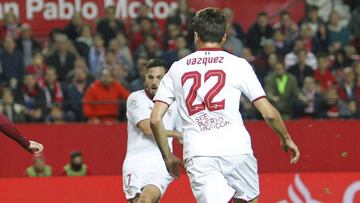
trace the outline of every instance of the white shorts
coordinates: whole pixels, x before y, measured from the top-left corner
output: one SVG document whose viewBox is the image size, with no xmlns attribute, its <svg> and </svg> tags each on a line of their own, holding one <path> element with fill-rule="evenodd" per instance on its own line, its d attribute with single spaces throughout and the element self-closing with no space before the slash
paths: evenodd
<svg viewBox="0 0 360 203">
<path fill-rule="evenodd" d="M 245 154 L 241 155 L 218 157 L 193 157 L 186 160 L 185 163 L 186 170 L 189 177 L 193 193 L 198 203 L 228 203 L 233 198 L 249 201 L 259 196 L 259 181 L 257 171 L 257 159 L 251 154 Z"/>
<path fill-rule="evenodd" d="M 136 197 L 141 194 L 142 190 L 145 186 L 152 185 L 156 186 L 159 190 L 162 196 L 170 183 L 173 179 L 169 174 L 167 170 L 164 162 L 162 158 L 157 158 L 145 157 L 147 158 L 132 160 L 126 160 L 123 165 L 123 190 L 125 194 L 127 200 L 132 199 Z"/>
</svg>

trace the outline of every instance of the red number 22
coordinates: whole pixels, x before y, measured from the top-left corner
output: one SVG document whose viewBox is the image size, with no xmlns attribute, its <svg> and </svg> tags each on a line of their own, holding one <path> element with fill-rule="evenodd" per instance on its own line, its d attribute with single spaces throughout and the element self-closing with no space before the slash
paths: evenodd
<svg viewBox="0 0 360 203">
<path fill-rule="evenodd" d="M 187 80 L 192 79 L 193 82 L 190 88 L 189 93 L 186 98 L 186 105 L 188 112 L 190 116 L 201 111 L 205 110 L 206 108 L 210 111 L 222 110 L 225 106 L 225 99 L 218 102 L 213 102 L 214 97 L 221 91 L 225 84 L 226 75 L 223 70 L 210 70 L 205 73 L 204 83 L 210 78 L 213 77 L 217 77 L 217 81 L 215 84 L 206 94 L 203 101 L 199 104 L 193 104 L 197 96 L 197 92 L 201 86 L 201 74 L 196 71 L 187 72 L 182 76 L 181 81 L 183 87 Z"/>
</svg>

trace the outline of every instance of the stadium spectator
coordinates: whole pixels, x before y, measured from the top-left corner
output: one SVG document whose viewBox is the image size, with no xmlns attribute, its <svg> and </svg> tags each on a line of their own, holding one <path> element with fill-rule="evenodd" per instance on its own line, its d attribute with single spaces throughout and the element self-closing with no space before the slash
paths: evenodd
<svg viewBox="0 0 360 203">
<path fill-rule="evenodd" d="M 148 15 L 150 14 L 150 9 L 146 2 L 144 3 L 142 3 L 138 8 L 138 10 L 137 17 L 131 20 L 130 27 L 130 33 L 135 33 L 140 31 L 140 20 L 143 18 L 149 18 L 153 19 L 152 16 Z M 156 22 L 154 21 L 153 21 L 154 23 Z"/>
<path fill-rule="evenodd" d="M 90 25 L 86 24 L 82 26 L 79 32 L 80 34 L 80 36 L 75 39 L 74 45 L 77 51 L 81 57 L 88 58 L 90 48 L 93 44 L 92 29 Z"/>
<path fill-rule="evenodd" d="M 93 81 L 92 77 L 89 76 L 87 69 L 81 66 L 86 65 L 83 59 L 78 59 L 75 66 L 73 73 L 73 76 L 71 77 L 71 81 L 67 86 L 65 92 L 65 100 L 66 102 L 64 106 L 67 120 L 72 121 L 84 121 L 85 119 L 83 113 L 82 103 L 82 99 L 88 87 Z"/>
<path fill-rule="evenodd" d="M 42 88 L 36 83 L 36 79 L 34 75 L 32 74 L 26 74 L 23 80 L 23 84 L 19 87 L 17 91 L 16 90 L 15 99 L 16 103 L 19 103 L 24 105 L 25 109 L 25 118 L 26 122 L 40 122 L 44 121 L 44 116 L 46 109 L 46 101 L 45 94 Z"/>
<path fill-rule="evenodd" d="M 128 75 L 128 71 L 127 67 L 121 64 L 117 63 L 111 67 L 111 70 L 115 81 L 119 82 L 119 83 L 127 89 L 128 89 L 129 85 L 128 81 L 127 80 Z"/>
<path fill-rule="evenodd" d="M 299 97 L 299 101 L 296 104 L 294 111 L 294 117 L 297 118 L 305 117 L 310 118 L 314 118 L 316 114 L 317 114 L 319 110 L 319 106 L 321 102 L 324 99 L 322 94 L 319 90 L 316 83 L 315 79 L 312 77 L 308 76 L 304 78 L 304 84 L 302 90 L 302 91 Z"/>
<path fill-rule="evenodd" d="M 313 50 L 315 54 L 328 53 L 329 42 L 329 38 L 327 26 L 324 24 L 320 24 L 318 27 L 318 29 L 314 37 L 313 38 Z"/>
<path fill-rule="evenodd" d="M 120 83 L 114 81 L 111 71 L 107 69 L 103 69 L 100 75 L 99 80 L 94 81 L 87 90 L 83 98 L 83 108 L 84 114 L 86 118 L 89 123 L 104 123 L 102 122 L 111 123 L 116 122 L 119 115 L 119 102 L 121 99 L 126 100 L 129 95 L 129 91 L 123 87 Z"/>
<path fill-rule="evenodd" d="M 116 8 L 113 6 L 110 6 L 106 7 L 106 15 L 98 21 L 96 25 L 96 30 L 98 34 L 99 32 L 104 40 L 104 44 L 106 48 L 107 47 L 110 40 L 116 37 L 116 33 L 118 32 L 125 31 L 125 27 L 124 23 L 118 20 L 116 16 Z"/>
<path fill-rule="evenodd" d="M 293 116 L 293 107 L 298 98 L 300 92 L 297 81 L 296 77 L 289 73 L 287 73 L 282 63 L 277 63 L 274 67 L 273 73 L 269 74 L 265 79 L 265 83 L 264 87 L 270 102 L 278 109 L 284 119 L 289 119 Z"/>
<path fill-rule="evenodd" d="M 285 36 L 283 34 L 280 30 L 275 30 L 273 35 L 272 39 L 274 42 L 276 49 L 276 53 L 279 55 L 285 55 L 288 51 L 290 42 L 285 40 Z"/>
<path fill-rule="evenodd" d="M 174 49 L 167 50 L 163 55 L 162 57 L 166 62 L 166 69 L 170 68 L 171 64 L 176 61 L 182 58 L 182 54 L 180 53 L 185 52 L 190 53 L 190 50 L 186 48 L 187 46 L 187 44 L 186 37 L 182 35 L 178 35 L 175 39 L 175 45 Z"/>
<path fill-rule="evenodd" d="M 319 83 L 319 85 L 322 90 L 326 90 L 330 87 L 334 86 L 336 83 L 335 77 L 333 75 L 330 70 L 329 63 L 328 55 L 324 54 L 318 56 L 319 67 L 315 70 L 314 75 L 315 80 Z"/>
<path fill-rule="evenodd" d="M 340 20 L 341 17 L 337 11 L 333 11 L 330 15 L 329 24 L 328 23 L 329 35 L 329 43 L 330 45 L 334 43 L 335 42 L 339 42 L 341 43 L 341 47 L 343 47 L 349 44 L 350 37 L 350 33 L 349 29 L 347 25 L 341 24 Z"/>
<path fill-rule="evenodd" d="M 281 31 L 287 41 L 293 41 L 298 35 L 298 28 L 295 22 L 293 21 L 289 12 L 285 10 L 285 11 L 280 12 L 279 21 L 276 23 L 275 24 L 273 28 L 276 30 L 277 30 Z"/>
<path fill-rule="evenodd" d="M 330 119 L 339 118 L 347 118 L 352 116 L 352 113 L 348 107 L 345 102 L 344 102 L 340 99 L 336 88 L 334 87 L 330 87 L 325 93 L 325 100 L 322 101 L 319 106 L 319 111 L 316 115 L 317 118 L 326 118 Z"/>
<path fill-rule="evenodd" d="M 163 38 L 163 46 L 164 50 L 171 50 L 176 48 L 176 37 L 180 35 L 181 35 L 181 33 L 180 26 L 174 23 L 169 23 L 166 25 L 166 29 Z"/>
<path fill-rule="evenodd" d="M 86 163 L 85 165 L 83 159 L 83 155 L 82 153 L 78 151 L 75 151 L 70 154 L 70 162 L 66 164 L 63 168 L 62 176 L 63 175 L 72 177 L 77 176 L 86 176 L 91 174 Z"/>
<path fill-rule="evenodd" d="M 0 106 L 0 113 L 4 115 L 11 121 L 16 123 L 25 121 L 25 109 L 23 105 L 19 104 L 14 102 L 14 98 L 13 94 L 11 90 L 7 88 L 3 88 L 5 89 L 2 89 L 2 96 Z"/>
<path fill-rule="evenodd" d="M 240 24 L 234 21 L 234 14 L 232 9 L 230 8 L 224 8 L 223 11 L 223 13 L 225 16 L 228 28 L 228 30 L 227 32 L 235 37 L 240 40 L 243 45 L 246 41 L 246 34 L 243 30 Z"/>
<path fill-rule="evenodd" d="M 35 54 L 36 53 L 40 51 L 40 44 L 32 35 L 32 31 L 30 25 L 26 23 L 25 23 L 21 25 L 21 29 L 20 36 L 17 38 L 16 42 L 17 48 L 23 55 L 23 59 L 24 65 L 25 67 L 29 65 L 33 62 L 33 57 Z"/>
<path fill-rule="evenodd" d="M 141 57 L 137 60 L 136 65 L 137 69 L 137 73 L 138 77 L 132 81 L 130 82 L 129 86 L 129 90 L 132 92 L 143 89 L 144 87 L 144 82 L 146 69 L 146 65 L 148 60 L 149 59 L 145 57 Z"/>
<path fill-rule="evenodd" d="M 104 45 L 104 41 L 101 35 L 95 35 L 93 44 L 90 48 L 88 58 L 89 70 L 91 74 L 95 75 L 99 73 L 103 67 L 105 62 L 105 58 L 106 50 Z"/>
<path fill-rule="evenodd" d="M 286 69 L 287 69 L 291 66 L 296 64 L 298 61 L 297 55 L 296 54 L 298 50 L 304 49 L 306 50 L 305 44 L 303 39 L 296 39 L 294 42 L 292 51 L 289 53 L 285 55 L 285 57 L 284 61 Z M 306 65 L 310 66 L 314 71 L 317 67 L 317 61 L 316 57 L 311 51 L 307 50 L 306 57 Z"/>
<path fill-rule="evenodd" d="M 226 34 L 227 34 L 225 43 L 223 45 L 224 50 L 225 50 L 230 53 L 234 55 L 239 57 L 241 56 L 241 52 L 243 48 L 243 44 L 241 40 L 236 37 L 236 33 L 233 31 L 233 27 L 232 26 L 228 24 L 227 26 L 227 30 Z"/>
<path fill-rule="evenodd" d="M 66 123 L 67 118 L 66 120 L 65 114 L 63 110 L 63 108 L 61 104 L 54 104 L 50 109 L 48 114 L 45 119 L 45 120 L 47 123 L 62 124 Z"/>
<path fill-rule="evenodd" d="M 40 154 L 38 154 L 34 156 L 32 165 L 26 168 L 25 175 L 28 177 L 48 177 L 52 176 L 52 168 L 51 166 L 46 164 L 46 161 L 44 156 Z"/>
<path fill-rule="evenodd" d="M 306 50 L 313 52 L 315 48 L 314 46 L 314 42 L 315 38 L 313 36 L 311 31 L 311 27 L 309 25 L 305 24 L 302 24 L 300 28 L 299 38 L 303 40 L 304 44 Z"/>
<path fill-rule="evenodd" d="M 314 70 L 312 70 L 312 68 L 307 65 L 306 64 L 306 50 L 302 49 L 299 49 L 297 53 L 298 63 L 292 66 L 288 69 L 288 72 L 294 75 L 297 79 L 299 88 L 303 88 L 304 78 L 310 76 L 311 78 L 314 74 Z"/>
<path fill-rule="evenodd" d="M 4 40 L 3 46 L 3 50 L 0 50 L 0 58 L 1 66 L 2 70 L 0 74 L 0 84 L 4 86 L 7 86 L 13 89 L 15 89 L 17 86 L 19 79 L 21 82 L 24 72 L 24 66 L 21 52 L 20 52 L 15 49 L 16 47 L 15 41 L 13 37 L 9 36 L 7 36 Z"/>
<path fill-rule="evenodd" d="M 47 67 L 45 63 L 44 64 L 44 59 L 43 55 L 39 52 L 36 52 L 32 60 L 32 64 L 28 65 L 25 70 L 25 73 L 33 74 L 34 75 L 36 80 L 39 81 L 44 80 L 45 70 L 46 72 Z"/>
<path fill-rule="evenodd" d="M 68 39 L 72 41 L 73 43 L 80 35 L 80 31 L 84 24 L 84 20 L 82 18 L 81 13 L 76 12 L 72 17 L 68 24 L 64 27 L 63 32 L 63 33 L 67 35 Z"/>
<path fill-rule="evenodd" d="M 256 65 L 253 65 L 254 68 L 259 80 L 262 85 L 264 84 L 264 79 L 273 69 L 274 71 L 274 67 L 279 61 L 278 56 L 274 53 L 267 55 L 267 57 L 266 64 L 262 65 L 258 65 L 256 62 Z"/>
<path fill-rule="evenodd" d="M 311 29 L 313 37 L 314 37 L 320 28 L 320 26 L 324 26 L 325 24 L 325 23 L 319 16 L 318 12 L 318 8 L 315 6 L 310 6 L 307 8 L 306 15 L 300 22 L 300 25 L 305 24 L 309 25 Z"/>
<path fill-rule="evenodd" d="M 338 93 L 341 100 L 348 104 L 353 101 L 360 101 L 360 88 L 357 86 L 356 81 L 356 77 L 354 69 L 351 67 L 348 67 L 344 68 L 342 76 L 341 81 L 338 86 Z"/>
<path fill-rule="evenodd" d="M 74 64 L 74 69 L 68 73 L 67 77 L 66 78 L 66 84 L 69 84 L 73 82 L 75 76 L 75 72 L 79 69 L 80 69 L 87 73 L 85 74 L 87 75 L 86 80 L 88 83 L 92 83 L 95 79 L 94 76 L 89 73 L 89 70 L 85 59 L 81 57 L 77 57 Z"/>
<path fill-rule="evenodd" d="M 66 78 L 66 75 L 73 69 L 76 56 L 71 52 L 70 51 L 69 43 L 67 36 L 63 34 L 57 34 L 55 40 L 55 49 L 53 53 L 49 56 L 46 59 L 46 64 L 50 66 L 54 66 L 56 68 L 56 72 L 58 77 L 58 80 L 63 82 Z"/>
<path fill-rule="evenodd" d="M 64 100 L 63 91 L 62 85 L 60 83 L 57 78 L 57 73 L 55 68 L 50 66 L 51 67 L 48 67 L 45 73 L 45 80 L 43 81 L 38 81 L 40 82 L 40 86 L 44 91 L 45 94 L 47 111 L 50 111 L 53 105 L 57 105 L 61 104 Z"/>
<path fill-rule="evenodd" d="M 188 44 L 191 45 L 193 44 L 193 30 L 192 23 L 194 15 L 195 15 L 193 11 L 191 11 L 190 7 L 189 9 L 188 0 L 177 0 L 178 6 L 174 11 L 167 19 L 167 20 L 166 24 L 173 23 L 179 25 L 180 25 L 181 34 L 188 37 L 187 38 Z"/>
<path fill-rule="evenodd" d="M 158 38 L 158 34 L 153 24 L 153 20 L 151 18 L 147 17 L 144 17 L 139 19 L 139 23 L 140 29 L 138 32 L 133 33 L 131 40 L 131 48 L 133 52 L 140 46 L 145 43 L 146 39 L 149 35 L 153 36 L 156 41 L 161 39 Z"/>
<path fill-rule="evenodd" d="M 5 37 L 10 36 L 8 37 L 16 38 L 18 34 L 20 25 L 16 16 L 14 12 L 11 11 L 9 12 L 4 13 L 3 20 L 2 32 L 3 32 L 2 36 Z"/>
<path fill-rule="evenodd" d="M 337 72 L 338 73 L 340 72 L 346 67 L 352 66 L 353 62 L 354 62 L 346 53 L 344 49 L 339 49 L 341 50 L 336 51 L 334 55 L 334 58 L 331 69 L 332 69 L 333 72 Z"/>
<path fill-rule="evenodd" d="M 116 55 L 115 51 L 114 51 L 110 49 L 108 49 L 105 54 L 105 62 L 103 68 L 107 68 L 111 69 L 114 65 L 118 63 L 116 56 Z"/>
<path fill-rule="evenodd" d="M 256 56 L 256 64 L 257 66 L 262 68 L 266 68 L 266 63 L 269 56 L 269 55 L 273 54 L 277 54 L 276 49 L 275 42 L 271 39 L 266 39 L 261 42 L 261 46 L 262 48 L 258 53 Z"/>
<path fill-rule="evenodd" d="M 162 54 L 162 51 L 157 41 L 156 42 L 156 37 L 153 35 L 148 35 L 145 37 L 145 41 L 144 44 L 140 45 L 137 49 L 134 56 L 135 62 L 141 55 L 141 57 L 154 58 L 160 58 Z"/>
<path fill-rule="evenodd" d="M 134 65 L 133 58 L 131 51 L 130 51 L 128 39 L 125 32 L 120 32 L 118 34 L 117 32 L 116 41 L 118 43 L 114 43 L 116 44 L 115 50 L 117 54 L 117 57 L 120 62 L 121 63 L 127 66 L 130 72 L 131 76 L 134 76 L 136 72 Z"/>
<path fill-rule="evenodd" d="M 273 30 L 270 24 L 269 23 L 268 14 L 264 12 L 262 12 L 257 15 L 256 21 L 249 29 L 247 36 L 247 46 L 249 46 L 253 53 L 256 54 L 261 50 L 261 42 L 266 39 L 271 39 L 273 34 Z"/>
<path fill-rule="evenodd" d="M 360 4 L 358 4 L 356 8 L 352 11 L 352 15 L 350 20 L 349 25 L 350 32 L 352 36 L 354 39 L 354 45 L 355 45 L 358 52 L 360 52 L 360 17 Z"/>
</svg>

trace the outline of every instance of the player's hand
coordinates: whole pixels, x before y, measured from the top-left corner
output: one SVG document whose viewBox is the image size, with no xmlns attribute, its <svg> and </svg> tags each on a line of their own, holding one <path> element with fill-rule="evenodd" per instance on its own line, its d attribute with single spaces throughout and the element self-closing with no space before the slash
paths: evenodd
<svg viewBox="0 0 360 203">
<path fill-rule="evenodd" d="M 30 145 L 28 150 L 33 153 L 40 153 L 42 152 L 44 148 L 42 144 L 39 143 L 34 141 L 30 141 Z"/>
<path fill-rule="evenodd" d="M 295 164 L 298 160 L 300 156 L 300 153 L 297 146 L 296 145 L 292 140 L 292 139 L 288 138 L 290 139 L 286 139 L 281 141 L 281 145 L 284 151 L 287 152 L 290 150 L 291 154 L 291 158 L 290 162 L 291 164 Z"/>
<path fill-rule="evenodd" d="M 179 170 L 179 166 L 181 166 L 183 165 L 181 160 L 179 158 L 172 154 L 170 154 L 170 156 L 164 159 L 166 166 L 167 169 L 169 173 L 173 178 L 178 179 L 180 175 Z"/>
</svg>

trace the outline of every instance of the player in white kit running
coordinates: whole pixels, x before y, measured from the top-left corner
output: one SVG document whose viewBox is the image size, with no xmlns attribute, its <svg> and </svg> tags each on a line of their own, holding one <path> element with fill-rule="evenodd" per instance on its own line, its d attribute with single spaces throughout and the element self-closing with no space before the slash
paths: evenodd
<svg viewBox="0 0 360 203">
<path fill-rule="evenodd" d="M 123 164 L 123 187 L 126 198 L 130 203 L 153 203 L 158 202 L 160 198 L 173 178 L 169 175 L 153 136 L 150 126 L 150 115 L 154 104 L 152 100 L 157 90 L 161 79 L 166 72 L 163 61 L 157 59 L 153 59 L 148 62 L 146 69 L 145 84 L 145 89 L 134 92 L 128 97 L 127 104 L 128 132 L 128 140 L 126 157 Z M 172 138 L 175 137 L 181 140 L 182 134 L 173 130 L 179 122 L 175 122 L 178 118 L 176 107 L 176 103 L 173 103 L 166 112 L 164 116 L 164 124 L 166 129 L 170 129 L 166 133 L 170 145 L 167 147 L 172 148 Z"/>
<path fill-rule="evenodd" d="M 249 133 L 244 126 L 239 110 L 239 104 L 241 93 L 245 94 L 262 115 L 271 128 L 279 135 L 283 149 L 291 151 L 291 163 L 296 163 L 300 155 L 297 147 L 290 137 L 278 111 L 270 104 L 252 68 L 246 60 L 237 57 L 221 50 L 222 45 L 226 38 L 226 19 L 219 9 L 207 8 L 197 12 L 193 22 L 195 42 L 197 51 L 174 63 L 162 80 L 154 100 L 156 102 L 151 114 L 150 124 L 166 165 L 168 171 L 175 178 L 179 177 L 178 167 L 182 162 L 171 153 L 164 130 L 162 119 L 169 106 L 176 101 L 178 110 L 182 121 L 184 147 L 183 151 L 186 171 L 189 177 L 193 193 L 199 203 L 224 203 L 234 199 L 235 202 L 256 202 L 259 194 L 259 186 L 257 170 L 257 162 L 253 154 Z"/>
</svg>

